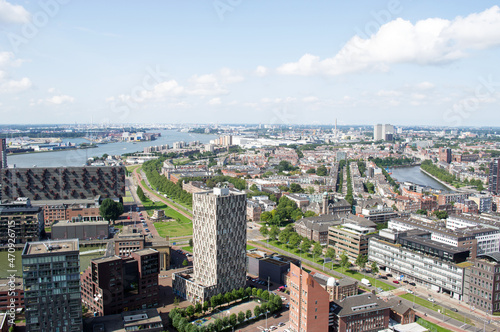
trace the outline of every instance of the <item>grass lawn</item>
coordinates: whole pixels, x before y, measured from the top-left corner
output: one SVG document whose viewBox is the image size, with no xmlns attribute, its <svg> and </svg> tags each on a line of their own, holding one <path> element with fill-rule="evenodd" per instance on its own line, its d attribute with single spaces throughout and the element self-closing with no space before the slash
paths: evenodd
<svg viewBox="0 0 500 332">
<path fill-rule="evenodd" d="M 252 246 L 247 244 L 246 246 L 246 250 L 256 249 L 256 247 Z"/>
<path fill-rule="evenodd" d="M 193 251 L 193 247 L 189 246 L 184 246 L 186 247 L 181 247 L 182 250 L 192 253 Z"/>
<path fill-rule="evenodd" d="M 437 312 L 439 309 L 442 314 L 442 312 L 443 308 L 439 305 L 431 302 L 425 299 L 415 296 L 415 304 L 428 308 Z M 462 322 L 464 321 L 464 317 L 459 313 L 458 312 L 454 312 L 445 308 L 444 310 L 444 314 L 449 317 L 457 320 Z M 414 296 L 411 294 L 407 293 L 399 296 L 407 300 L 412 301 L 414 300 Z M 465 323 L 470 324 L 471 324 L 470 318 L 466 318 Z"/>
<path fill-rule="evenodd" d="M 325 267 L 329 268 L 342 275 L 345 275 L 351 277 L 360 281 L 362 278 L 367 278 L 373 286 L 379 287 L 385 291 L 391 290 L 397 288 L 384 282 L 362 274 L 356 271 L 347 269 L 348 270 L 343 270 L 338 264 L 326 263 Z M 293 248 L 291 249 L 277 241 L 269 241 L 269 244 L 273 246 L 281 249 L 288 252 L 302 257 L 302 259 L 307 261 L 314 262 L 322 266 L 324 261 L 322 257 L 315 257 L 310 253 L 302 254 L 299 248 Z"/>
<path fill-rule="evenodd" d="M 133 202 L 134 202 L 134 200 L 129 190 L 126 190 L 126 194 L 125 197 L 122 197 L 124 203 Z"/>
<path fill-rule="evenodd" d="M 418 324 L 430 330 L 430 331 L 441 332 L 452 332 L 451 330 L 447 329 L 435 324 L 425 320 L 421 318 L 418 318 L 417 321 Z"/>
<path fill-rule="evenodd" d="M 147 201 L 142 203 L 145 209 L 149 216 L 152 216 L 155 209 L 156 210 L 161 209 L 165 211 L 165 215 L 168 217 L 175 219 L 179 219 L 184 223 L 189 223 L 192 221 L 180 213 L 169 207 L 164 203 L 160 202 L 154 202 L 150 200 Z"/>
<path fill-rule="evenodd" d="M 193 234 L 192 221 L 185 221 L 169 220 L 171 221 L 159 222 L 155 222 L 154 225 L 160 236 L 163 237 L 169 236 L 170 238 L 175 237 L 187 236 Z"/>
</svg>

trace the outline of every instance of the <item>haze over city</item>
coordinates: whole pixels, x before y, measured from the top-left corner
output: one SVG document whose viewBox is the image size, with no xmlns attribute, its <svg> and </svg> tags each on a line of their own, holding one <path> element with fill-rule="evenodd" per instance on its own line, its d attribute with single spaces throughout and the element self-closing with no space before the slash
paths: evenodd
<svg viewBox="0 0 500 332">
<path fill-rule="evenodd" d="M 378 122 L 389 122 L 401 125 L 489 126 L 499 120 L 499 79 L 500 10 L 495 1 L 459 1 L 439 3 L 428 1 L 362 1 L 355 4 L 338 1 L 227 1 L 223 0 L 188 2 L 176 1 L 138 3 L 134 1 L 111 2 L 93 1 L 12 1 L 0 0 L 0 111 L 3 123 L 138 123 L 142 122 L 189 123 L 333 124 L 337 117 L 340 124 L 372 124 Z"/>
</svg>

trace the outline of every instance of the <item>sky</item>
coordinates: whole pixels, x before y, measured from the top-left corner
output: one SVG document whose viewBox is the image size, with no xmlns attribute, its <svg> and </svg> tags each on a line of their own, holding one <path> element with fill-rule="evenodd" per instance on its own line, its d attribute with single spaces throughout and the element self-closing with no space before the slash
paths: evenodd
<svg viewBox="0 0 500 332">
<path fill-rule="evenodd" d="M 0 0 L 0 124 L 94 123 L 99 124 L 134 123 L 255 123 L 283 125 L 303 124 L 342 125 L 388 123 L 399 125 L 476 126 L 500 126 L 500 8 L 495 1 L 415 1 L 391 0 L 387 1 L 243 0 L 165 0 L 159 1 L 117 0 L 102 1 L 52 0 Z"/>
</svg>

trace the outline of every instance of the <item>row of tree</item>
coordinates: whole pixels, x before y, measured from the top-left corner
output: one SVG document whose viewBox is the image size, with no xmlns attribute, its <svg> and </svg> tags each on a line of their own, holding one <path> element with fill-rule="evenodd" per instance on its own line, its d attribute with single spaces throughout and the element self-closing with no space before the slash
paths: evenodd
<svg viewBox="0 0 500 332">
<path fill-rule="evenodd" d="M 266 222 L 271 225 L 280 225 L 295 221 L 300 219 L 303 217 L 308 217 L 315 216 L 315 213 L 312 211 L 308 211 L 304 213 L 302 211 L 297 205 L 297 204 L 285 196 L 282 196 L 279 201 L 276 207 L 273 211 L 266 211 L 261 214 L 261 220 Z"/>
<path fill-rule="evenodd" d="M 145 162 L 142 167 L 146 175 L 148 180 L 152 187 L 174 199 L 191 207 L 192 207 L 192 195 L 184 190 L 181 187 L 170 181 L 164 176 L 160 175 L 159 170 L 161 169 L 163 161 L 167 159 L 163 157 L 158 159 Z"/>
<path fill-rule="evenodd" d="M 191 305 L 184 309 L 175 308 L 168 313 L 172 324 L 179 332 L 215 332 L 222 331 L 227 328 L 233 327 L 246 321 L 253 317 L 257 319 L 261 315 L 267 312 L 271 314 L 281 309 L 282 305 L 281 296 L 272 294 L 265 290 L 249 287 L 245 288 L 241 288 L 224 294 L 219 294 L 214 296 L 202 304 L 198 302 L 195 306 Z M 237 314 L 234 313 L 221 319 L 221 318 L 216 319 L 213 323 L 202 326 L 195 325 L 190 323 L 195 314 L 202 315 L 224 304 L 228 304 L 233 301 L 241 300 L 241 301 L 250 299 L 251 298 L 257 298 L 266 301 L 259 306 L 256 306 L 253 311 L 249 310 L 245 312 L 241 311 Z"/>
</svg>

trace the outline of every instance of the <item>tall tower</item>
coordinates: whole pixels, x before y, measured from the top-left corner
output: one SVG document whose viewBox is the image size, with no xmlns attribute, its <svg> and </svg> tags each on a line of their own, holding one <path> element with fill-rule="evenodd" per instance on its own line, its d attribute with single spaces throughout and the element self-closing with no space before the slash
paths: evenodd
<svg viewBox="0 0 500 332">
<path fill-rule="evenodd" d="M 83 330 L 80 285 L 79 258 L 79 244 L 78 239 L 44 242 L 26 242 L 22 255 L 23 274 L 26 314 L 26 331 L 55 331 L 78 332 Z"/>
<path fill-rule="evenodd" d="M 4 138 L 0 139 L 0 169 L 3 168 L 7 168 L 7 149 L 6 140 L 7 139 Z"/>
<path fill-rule="evenodd" d="M 194 278 L 197 283 L 205 287 L 210 287 L 210 296 L 244 287 L 246 282 L 246 194 L 230 192 L 228 188 L 221 188 L 215 187 L 212 192 L 197 193 L 193 195 L 193 228 Z"/>
<path fill-rule="evenodd" d="M 500 177 L 499 179 L 500 171 L 500 158 L 498 158 L 493 160 L 490 164 L 489 175 L 489 191 L 493 194 L 499 194 L 500 192 Z M 497 206 L 497 210 L 498 212 L 498 208 Z"/>
</svg>

